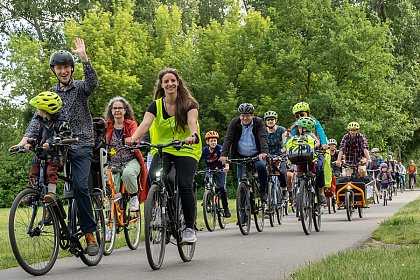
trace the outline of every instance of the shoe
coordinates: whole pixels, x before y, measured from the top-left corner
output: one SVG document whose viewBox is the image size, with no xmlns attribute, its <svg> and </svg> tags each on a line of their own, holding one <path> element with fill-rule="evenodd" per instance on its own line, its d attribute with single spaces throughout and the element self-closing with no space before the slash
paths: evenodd
<svg viewBox="0 0 420 280">
<path fill-rule="evenodd" d="M 283 193 L 282 194 L 282 198 L 284 201 L 288 201 L 289 199 L 289 195 L 287 191 L 282 191 Z"/>
<path fill-rule="evenodd" d="M 134 212 L 139 210 L 139 203 L 137 195 L 132 197 L 131 196 L 130 203 L 130 211 Z"/>
<path fill-rule="evenodd" d="M 382 195 L 379 195 L 379 198 L 382 199 Z"/>
<path fill-rule="evenodd" d="M 325 204 L 326 203 L 326 199 L 325 195 L 319 195 L 319 203 L 321 204 Z"/>
<path fill-rule="evenodd" d="M 389 201 L 392 201 L 392 197 L 389 197 Z"/>
<path fill-rule="evenodd" d="M 33 195 L 26 195 L 26 196 L 22 198 L 19 204 L 23 206 L 28 206 L 32 204 L 35 198 L 35 196 Z"/>
<path fill-rule="evenodd" d="M 86 241 L 87 245 L 86 252 L 89 256 L 94 256 L 98 254 L 99 250 L 99 246 L 93 233 L 86 233 L 85 236 Z"/>
<path fill-rule="evenodd" d="M 261 200 L 261 201 L 266 202 L 267 198 L 267 194 L 268 193 L 264 192 L 263 193 L 262 192 L 260 196 Z"/>
<path fill-rule="evenodd" d="M 224 214 L 225 218 L 230 218 L 231 217 L 231 213 L 230 213 L 229 209 L 228 209 L 224 211 Z"/>
<path fill-rule="evenodd" d="M 56 194 L 51 192 L 48 192 L 44 197 L 44 201 L 50 203 L 56 202 Z"/>
<path fill-rule="evenodd" d="M 182 234 L 182 239 L 181 243 L 195 243 L 197 239 L 196 234 L 194 230 L 190 228 L 185 228 Z"/>
</svg>

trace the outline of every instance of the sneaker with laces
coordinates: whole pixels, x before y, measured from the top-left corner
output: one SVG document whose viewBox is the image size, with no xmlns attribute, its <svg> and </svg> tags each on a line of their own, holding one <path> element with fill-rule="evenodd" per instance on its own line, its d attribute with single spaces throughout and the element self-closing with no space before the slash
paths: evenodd
<svg viewBox="0 0 420 280">
<path fill-rule="evenodd" d="M 56 200 L 56 194 L 52 192 L 48 192 L 44 197 L 44 201 L 50 203 L 55 202 Z"/>
<path fill-rule="evenodd" d="M 185 228 L 182 234 L 182 239 L 181 243 L 195 243 L 197 239 L 196 234 L 194 230 L 190 228 Z"/>
<path fill-rule="evenodd" d="M 227 210 L 224 210 L 224 214 L 225 218 L 230 218 L 231 217 L 231 213 L 230 213 L 229 209 L 225 209 Z"/>
<path fill-rule="evenodd" d="M 93 233 L 86 233 L 85 235 L 85 239 L 87 244 L 86 253 L 90 256 L 94 256 L 98 254 L 99 250 L 99 246 Z"/>
<path fill-rule="evenodd" d="M 319 203 L 321 204 L 325 204 L 326 203 L 326 199 L 325 195 L 319 195 Z"/>
<path fill-rule="evenodd" d="M 131 196 L 130 203 L 130 211 L 134 212 L 139 210 L 139 201 L 137 195 L 132 197 Z"/>
</svg>

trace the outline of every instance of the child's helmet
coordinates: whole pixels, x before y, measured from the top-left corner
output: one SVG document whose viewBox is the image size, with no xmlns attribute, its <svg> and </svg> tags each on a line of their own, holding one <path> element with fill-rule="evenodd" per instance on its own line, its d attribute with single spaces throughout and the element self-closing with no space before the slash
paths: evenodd
<svg viewBox="0 0 420 280">
<path fill-rule="evenodd" d="M 392 155 L 389 154 L 385 157 L 388 159 L 392 159 Z"/>
<path fill-rule="evenodd" d="M 380 166 L 380 168 L 388 168 L 388 167 L 387 163 L 381 163 Z"/>
<path fill-rule="evenodd" d="M 252 114 L 254 112 L 254 108 L 252 104 L 248 103 L 244 103 L 240 104 L 238 108 L 238 112 L 241 114 Z"/>
<path fill-rule="evenodd" d="M 360 128 L 360 127 L 359 123 L 355 122 L 350 122 L 347 127 L 348 130 L 355 129 L 359 130 Z"/>
<path fill-rule="evenodd" d="M 295 114 L 299 112 L 309 112 L 310 110 L 309 104 L 305 102 L 300 102 L 294 105 L 292 110 L 293 114 Z"/>
<path fill-rule="evenodd" d="M 328 143 L 326 144 L 330 145 L 333 144 L 337 145 L 337 141 L 334 139 L 328 139 Z"/>
<path fill-rule="evenodd" d="M 46 91 L 40 93 L 29 101 L 30 104 L 37 109 L 46 111 L 47 113 L 51 114 L 55 114 L 62 106 L 62 101 L 60 97 L 56 93 L 48 91 Z"/>
<path fill-rule="evenodd" d="M 277 113 L 273 111 L 267 111 L 264 115 L 264 120 L 266 120 L 270 118 L 272 118 L 277 119 L 278 117 Z"/>
<path fill-rule="evenodd" d="M 219 138 L 219 134 L 215 131 L 208 131 L 205 135 L 205 139 L 214 138 L 218 139 Z"/>
<path fill-rule="evenodd" d="M 297 125 L 303 128 L 307 128 L 306 129 L 311 132 L 315 130 L 316 124 L 314 120 L 310 117 L 305 116 L 305 117 L 300 118 L 297 123 L 299 124 Z"/>
</svg>

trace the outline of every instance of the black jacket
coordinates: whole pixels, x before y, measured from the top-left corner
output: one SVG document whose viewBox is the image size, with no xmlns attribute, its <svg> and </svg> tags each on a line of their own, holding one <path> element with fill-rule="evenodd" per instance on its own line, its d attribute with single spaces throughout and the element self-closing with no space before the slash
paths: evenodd
<svg viewBox="0 0 420 280">
<path fill-rule="evenodd" d="M 238 142 L 241 136 L 242 132 L 242 127 L 240 118 L 236 116 L 231 122 L 228 128 L 222 149 L 221 156 L 226 156 L 230 153 L 232 158 L 237 158 L 239 155 L 237 151 Z M 264 153 L 268 153 L 268 142 L 267 131 L 264 122 L 261 118 L 253 116 L 253 127 L 252 131 L 255 138 L 257 149 L 259 154 Z"/>
</svg>

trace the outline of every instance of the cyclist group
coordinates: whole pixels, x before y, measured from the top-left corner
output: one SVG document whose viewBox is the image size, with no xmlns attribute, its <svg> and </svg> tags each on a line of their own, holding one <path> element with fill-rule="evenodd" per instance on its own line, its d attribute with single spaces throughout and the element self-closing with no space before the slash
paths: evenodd
<svg viewBox="0 0 420 280">
<path fill-rule="evenodd" d="M 405 188 L 405 169 L 400 162 L 396 163 L 389 154 L 386 162 L 382 162 L 378 149 L 373 149 L 370 157 L 366 138 L 360 131 L 360 124 L 351 121 L 347 127 L 348 133 L 344 135 L 339 145 L 335 139 L 328 139 L 320 122 L 312 115 L 308 102 L 299 102 L 293 106 L 292 112 L 297 120 L 288 129 L 277 124 L 278 116 L 275 111 L 267 111 L 262 119 L 254 115 L 254 106 L 249 103 L 240 104 L 238 108 L 239 116 L 232 119 L 226 132 L 223 145 L 218 144 L 219 133 L 211 130 L 205 134 L 206 147 L 202 148 L 198 118 L 199 106 L 176 69 L 166 68 L 159 73 L 156 81 L 154 97 L 145 114 L 141 123 L 137 126 L 131 106 L 123 97 L 112 98 L 105 111 L 106 125 L 106 143 L 118 149 L 125 145 L 132 145 L 149 131 L 152 144 L 165 144 L 178 139 L 183 140 L 191 148 L 179 149 L 172 146 L 164 149 L 164 168 L 167 173 L 174 167 L 177 173 L 183 176 L 176 176 L 186 228 L 182 234 L 182 243 L 194 243 L 197 239 L 195 230 L 196 202 L 193 190 L 193 182 L 200 158 L 206 162 L 206 169 L 219 169 L 225 172 L 218 172 L 218 180 L 225 217 L 230 217 L 226 188 L 226 173 L 229 168 L 226 162 L 231 158 L 241 158 L 256 157 L 255 167 L 260 184 L 261 201 L 266 201 L 268 176 L 266 159 L 267 155 L 282 155 L 287 153 L 286 142 L 304 134 L 314 149 L 329 150 L 334 174 L 338 176 L 344 158 L 346 166 L 344 174 L 350 177 L 356 165 L 361 176 L 367 176 L 366 167 L 370 170 L 387 167 L 387 173 L 381 172 L 378 176 L 384 184 L 392 180 L 400 181 Z M 85 80 L 74 80 L 72 76 L 75 63 L 70 52 L 61 50 L 54 53 L 50 60 L 50 68 L 58 80 L 57 85 L 38 95 L 30 102 L 37 110 L 22 139 L 16 146 L 24 146 L 27 150 L 34 144 L 33 139 L 43 146 L 48 158 L 47 178 L 48 192 L 44 199 L 51 202 L 56 200 L 57 171 L 61 165 L 56 149 L 49 149 L 48 144 L 56 137 L 79 137 L 79 142 L 70 145 L 67 153 L 72 169 L 72 183 L 74 187 L 81 229 L 85 236 L 88 255 L 97 255 L 99 248 L 94 232 L 98 229 L 93 214 L 92 204 L 89 192 L 88 181 L 94 144 L 93 122 L 88 105 L 88 98 L 98 86 L 98 77 L 87 57 L 83 39 L 76 38 L 75 43 L 76 48 L 71 50 L 81 59 Z M 149 173 L 149 183 L 155 180 L 159 160 L 156 151 L 152 149 L 153 159 L 148 173 L 140 151 L 126 151 L 113 158 L 111 163 L 122 168 L 121 178 L 130 194 L 130 210 L 137 211 L 147 192 L 146 177 Z M 278 166 L 278 181 L 284 200 L 292 199 L 292 187 L 295 169 L 299 172 L 299 164 L 295 167 L 284 161 Z M 324 193 L 326 184 L 325 167 L 324 153 L 319 153 L 315 162 L 311 162 L 310 169 L 315 175 L 315 183 L 320 203 L 327 202 Z M 36 187 L 37 173 L 37 160 L 35 157 L 28 187 L 32 188 Z M 417 171 L 413 161 L 408 170 L 410 179 L 415 181 Z M 238 180 L 242 179 L 243 166 L 237 165 Z"/>
</svg>

